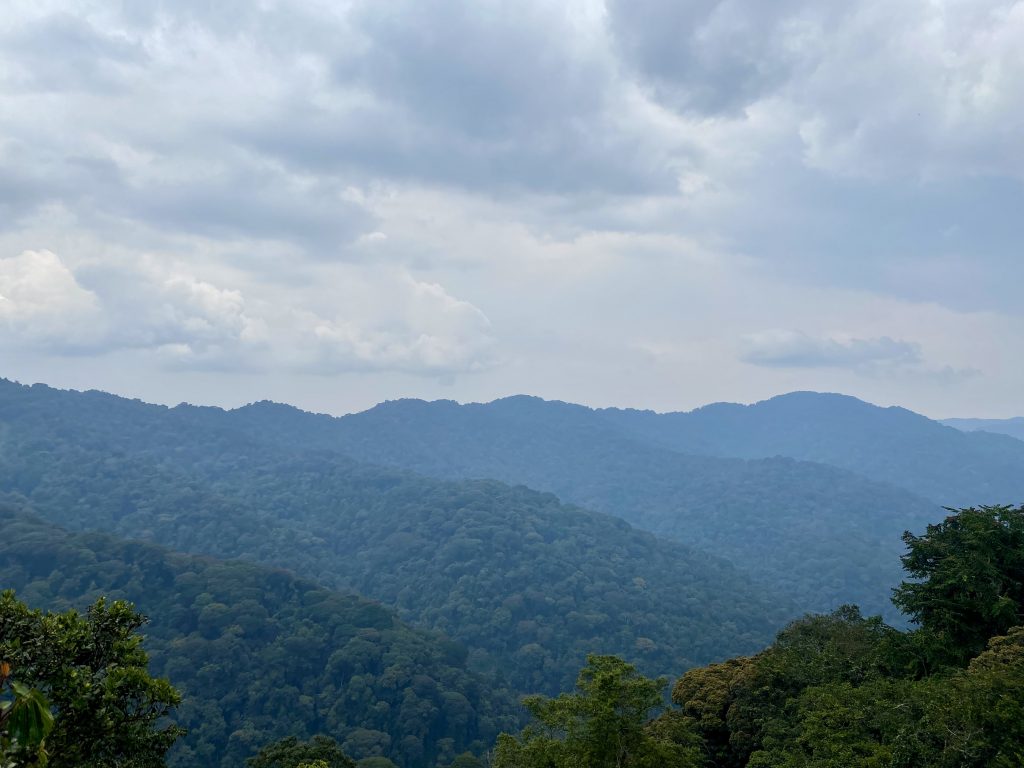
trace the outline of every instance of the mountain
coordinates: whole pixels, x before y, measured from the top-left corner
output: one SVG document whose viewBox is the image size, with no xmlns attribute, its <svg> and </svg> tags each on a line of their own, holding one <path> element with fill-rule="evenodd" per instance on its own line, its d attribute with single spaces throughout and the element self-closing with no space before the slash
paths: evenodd
<svg viewBox="0 0 1024 768">
<path fill-rule="evenodd" d="M 659 413 L 612 409 L 600 412 L 608 419 L 638 439 L 677 450 L 710 455 L 747 458 L 781 456 L 833 465 L 875 480 L 895 485 L 944 506 L 1014 503 L 1024 500 L 1024 442 L 1002 435 L 980 432 L 966 433 L 899 407 L 882 408 L 845 395 L 795 392 L 751 405 L 718 403 L 684 413 Z"/>
<path fill-rule="evenodd" d="M 1020 440 L 1024 440 L 1024 417 L 1014 417 L 1006 419 L 951 418 L 942 420 L 941 423 L 965 432 L 983 431 L 993 433 L 1008 435 Z"/>
<path fill-rule="evenodd" d="M 238 768 L 264 744 L 288 735 L 330 734 L 357 758 L 382 753 L 406 768 L 430 767 L 466 749 L 485 750 L 499 731 L 517 724 L 518 709 L 510 692 L 465 669 L 466 650 L 441 636 L 411 629 L 384 607 L 355 596 L 329 591 L 284 572 L 241 562 L 225 562 L 173 553 L 152 544 L 122 540 L 103 534 L 73 534 L 42 521 L 7 503 L 0 506 L 0 584 L 33 605 L 50 609 L 84 608 L 100 596 L 129 600 L 152 621 L 143 629 L 153 675 L 167 676 L 184 697 L 173 718 L 189 732 L 168 755 L 170 768 L 201 765 Z"/>
<path fill-rule="evenodd" d="M 880 483 L 839 468 L 787 458 L 742 459 L 684 454 L 641 432 L 651 413 L 595 411 L 581 406 L 517 396 L 484 405 L 407 400 L 385 403 L 365 412 L 338 419 L 304 413 L 290 407 L 261 402 L 227 414 L 233 423 L 255 435 L 272 435 L 280 445 L 331 447 L 370 462 L 404 467 L 428 475 L 447 478 L 492 478 L 552 492 L 565 500 L 621 517 L 638 526 L 729 558 L 762 583 L 794 600 L 801 610 L 829 610 L 850 601 L 899 621 L 888 592 L 900 579 L 901 534 L 908 529 L 917 530 L 943 516 L 938 505 L 888 483 Z"/>
<path fill-rule="evenodd" d="M 757 649 L 796 609 L 783 597 L 758 585 L 721 558 L 657 538 L 611 516 L 561 504 L 554 496 L 493 481 L 443 481 L 359 463 L 320 443 L 311 428 L 292 442 L 280 431 L 257 429 L 247 415 L 187 406 L 170 409 L 94 392 L 80 393 L 1 382 L 0 395 L 0 489 L 28 499 L 37 513 L 63 526 L 155 541 L 180 551 L 246 560 L 289 569 L 328 587 L 350 589 L 397 609 L 402 619 L 443 632 L 469 647 L 471 668 L 499 673 L 513 690 L 554 692 L 570 685 L 588 652 L 622 654 L 652 674 L 672 674 L 703 662 Z M 304 424 L 319 417 L 297 414 Z"/>
</svg>

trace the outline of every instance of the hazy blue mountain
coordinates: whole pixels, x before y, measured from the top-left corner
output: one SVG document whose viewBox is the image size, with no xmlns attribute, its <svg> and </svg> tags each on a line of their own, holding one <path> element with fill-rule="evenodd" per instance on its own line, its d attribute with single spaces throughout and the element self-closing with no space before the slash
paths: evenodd
<svg viewBox="0 0 1024 768">
<path fill-rule="evenodd" d="M 35 607 L 52 610 L 83 609 L 99 597 L 129 600 L 152 621 L 143 629 L 152 674 L 168 677 L 184 697 L 173 718 L 189 732 L 169 754 L 168 765 L 237 768 L 262 745 L 289 735 L 330 734 L 356 758 L 382 752 L 403 767 L 433 766 L 465 749 L 485 750 L 500 730 L 518 724 L 518 707 L 511 692 L 465 668 L 466 650 L 439 635 L 411 629 L 378 603 L 330 591 L 281 571 L 242 562 L 224 562 L 173 553 L 154 545 L 93 533 L 71 533 L 46 523 L 9 504 L 0 504 L 0 587 L 15 589 L 19 598 Z"/>
<path fill-rule="evenodd" d="M 565 500 L 620 516 L 639 526 L 727 557 L 764 583 L 792 597 L 803 610 L 827 610 L 845 602 L 859 602 L 867 610 L 897 617 L 888 599 L 890 587 L 900 581 L 901 532 L 919 529 L 943 515 L 937 505 L 898 488 L 830 466 L 781 458 L 750 460 L 683 454 L 621 424 L 630 416 L 642 422 L 654 414 L 595 411 L 581 406 L 515 396 L 484 405 L 408 400 L 385 403 L 368 411 L 339 419 L 307 414 L 285 406 L 262 402 L 230 413 L 234 422 L 296 448 L 312 444 L 338 448 L 367 461 L 406 467 L 427 475 L 451 478 L 493 478 L 553 492 Z"/>
<path fill-rule="evenodd" d="M 711 455 L 751 458 L 783 456 L 834 465 L 903 488 L 943 506 L 961 506 L 975 504 L 1020 503 L 1024 498 L 1024 442 L 1002 435 L 980 432 L 966 433 L 899 407 L 881 408 L 845 395 L 796 392 L 747 406 L 724 403 L 709 405 L 690 412 L 661 414 L 626 410 L 605 410 L 600 413 L 633 436 L 678 450 Z"/>
<path fill-rule="evenodd" d="M 1020 440 L 1024 440 L 1024 417 L 1014 417 L 1006 419 L 953 418 L 941 420 L 943 424 L 966 432 L 983 431 L 993 433 L 1009 435 Z"/>
<path fill-rule="evenodd" d="M 327 586 L 349 588 L 396 608 L 403 618 L 444 632 L 470 647 L 473 667 L 498 671 L 517 691 L 556 691 L 569 686 L 588 652 L 616 653 L 632 659 L 649 673 L 674 674 L 695 664 L 758 648 L 795 610 L 780 594 L 755 584 L 727 561 L 635 529 L 618 518 L 561 504 L 554 496 L 490 481 L 444 481 L 358 463 L 334 450 L 316 448 L 316 431 L 301 425 L 295 442 L 280 429 L 253 428 L 253 416 L 267 408 L 236 414 L 210 408 L 152 406 L 99 393 L 79 393 L 4 383 L 0 383 L 0 490 L 28 498 L 39 515 L 73 529 L 99 530 L 155 541 L 181 551 L 249 560 L 287 568 Z M 324 420 L 287 410 L 302 425 Z"/>
</svg>

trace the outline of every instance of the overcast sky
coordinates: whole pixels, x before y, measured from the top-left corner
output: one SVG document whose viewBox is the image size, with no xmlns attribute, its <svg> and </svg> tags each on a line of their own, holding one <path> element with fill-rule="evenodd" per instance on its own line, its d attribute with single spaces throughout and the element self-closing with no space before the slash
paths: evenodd
<svg viewBox="0 0 1024 768">
<path fill-rule="evenodd" d="M 590 404 L 684 409 L 719 400 L 751 402 L 794 389 L 839 391 L 937 416 L 1009 416 L 1024 412 L 1024 4 L 1007 0 L 467 0 L 60 2 L 7 0 L 0 18 L 0 376 L 81 389 L 97 388 L 154 401 L 237 405 L 263 397 L 339 414 L 402 396 L 480 401 L 520 392 Z"/>
</svg>

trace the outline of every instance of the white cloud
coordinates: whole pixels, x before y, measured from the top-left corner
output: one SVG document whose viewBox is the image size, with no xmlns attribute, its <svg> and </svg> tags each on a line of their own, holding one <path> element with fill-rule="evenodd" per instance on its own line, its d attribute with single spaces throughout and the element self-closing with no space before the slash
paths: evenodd
<svg viewBox="0 0 1024 768">
<path fill-rule="evenodd" d="M 446 376 L 485 369 L 492 361 L 493 337 L 489 320 L 476 306 L 451 296 L 438 284 L 417 281 L 402 271 L 357 275 L 350 270 L 347 276 L 350 283 L 341 294 L 353 300 L 337 310 L 316 312 L 294 309 L 288 317 L 290 345 L 286 355 L 293 366 L 301 370 L 324 374 L 346 371 L 387 370 Z M 356 290 L 372 297 L 372 308 L 354 298 Z"/>
<path fill-rule="evenodd" d="M 84 288 L 72 270 L 54 253 L 29 251 L 0 261 L 0 322 L 6 326 L 4 345 L 24 347 L 41 343 L 51 344 L 55 351 L 104 353 L 126 349 L 152 352 L 163 363 L 175 367 L 231 371 L 285 369 L 318 373 L 360 370 L 391 370 L 445 376 L 482 369 L 489 364 L 493 340 L 489 321 L 478 308 L 449 294 L 437 283 L 419 281 L 403 270 L 350 266 L 323 270 L 321 290 L 303 292 L 278 286 L 249 299 L 237 288 L 224 288 L 183 272 L 181 265 L 169 268 L 150 258 L 135 266 L 122 264 L 116 269 L 88 270 L 92 290 Z"/>
<path fill-rule="evenodd" d="M 6 345 L 40 345 L 56 351 L 74 351 L 89 347 L 102 335 L 102 329 L 98 327 L 102 320 L 99 302 L 95 295 L 81 286 L 66 265 L 52 251 L 24 251 L 16 256 L 0 259 L 0 328 L 4 330 L 2 343 Z"/>
</svg>

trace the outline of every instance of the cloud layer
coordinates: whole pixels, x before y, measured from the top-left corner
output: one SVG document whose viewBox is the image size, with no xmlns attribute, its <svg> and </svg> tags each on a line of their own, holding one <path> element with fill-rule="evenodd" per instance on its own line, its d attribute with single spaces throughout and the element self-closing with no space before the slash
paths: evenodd
<svg viewBox="0 0 1024 768">
<path fill-rule="evenodd" d="M 1011 347 L 1024 328 L 1017 287 L 1023 282 L 1024 190 L 1024 5 L 1008 0 L 833 1 L 643 0 L 376 2 L 153 2 L 124 4 L 14 0 L 0 21 L 0 350 L 8 375 L 53 376 L 80 385 L 119 387 L 117 378 L 91 381 L 104 354 L 135 361 L 138 392 L 173 374 L 195 399 L 232 402 L 238 375 L 268 377 L 269 395 L 339 411 L 404 394 L 485 398 L 518 390 L 593 402 L 683 407 L 718 398 L 756 399 L 785 388 L 829 388 L 948 413 L 984 406 L 1015 413 L 1024 371 Z M 345 385 L 310 396 L 312 375 L 335 377 Z M 974 377 L 921 376 L 942 370 L 978 372 Z"/>
</svg>

